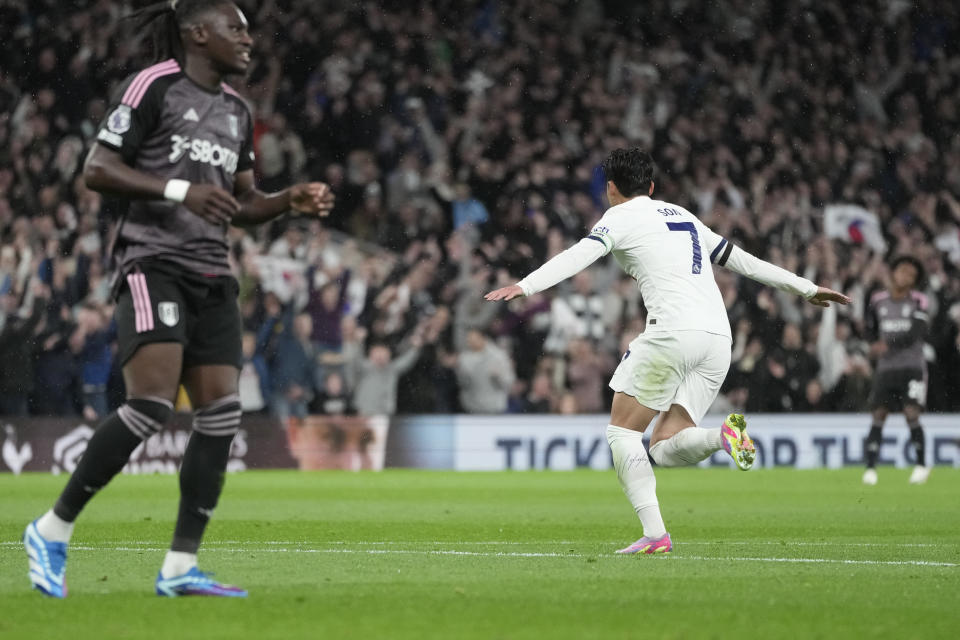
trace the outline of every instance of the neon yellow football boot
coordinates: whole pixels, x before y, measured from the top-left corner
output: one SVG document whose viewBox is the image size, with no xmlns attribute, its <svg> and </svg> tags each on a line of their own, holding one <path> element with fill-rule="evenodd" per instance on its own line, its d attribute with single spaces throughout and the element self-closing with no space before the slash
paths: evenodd
<svg viewBox="0 0 960 640">
<path fill-rule="evenodd" d="M 723 447 L 732 457 L 737 467 L 742 470 L 749 470 L 753 465 L 756 455 L 756 449 L 750 437 L 746 432 L 746 422 L 743 414 L 730 414 L 722 426 L 721 432 Z"/>
</svg>

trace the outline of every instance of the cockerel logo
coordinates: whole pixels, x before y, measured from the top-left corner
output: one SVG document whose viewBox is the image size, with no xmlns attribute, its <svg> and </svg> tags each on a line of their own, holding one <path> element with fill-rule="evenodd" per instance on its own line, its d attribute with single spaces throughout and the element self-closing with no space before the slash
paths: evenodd
<svg viewBox="0 0 960 640">
<path fill-rule="evenodd" d="M 75 470 L 77 463 L 84 452 L 90 439 L 94 433 L 93 429 L 86 425 L 82 424 L 54 442 L 54 462 L 51 469 L 52 473 L 57 474 L 63 471 L 71 473 Z"/>
<path fill-rule="evenodd" d="M 27 442 L 18 447 L 18 440 L 16 431 L 12 425 L 8 424 L 3 427 L 6 434 L 6 438 L 0 451 L 4 463 L 15 475 L 19 475 L 25 466 L 33 457 L 33 452 L 31 444 Z"/>
</svg>

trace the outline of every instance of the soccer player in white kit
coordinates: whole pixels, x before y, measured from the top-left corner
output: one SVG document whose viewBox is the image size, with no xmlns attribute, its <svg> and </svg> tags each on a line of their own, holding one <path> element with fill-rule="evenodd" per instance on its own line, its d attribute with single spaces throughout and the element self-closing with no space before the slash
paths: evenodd
<svg viewBox="0 0 960 640">
<path fill-rule="evenodd" d="M 760 282 L 800 295 L 816 306 L 851 302 L 847 297 L 759 259 L 718 236 L 683 207 L 652 199 L 654 166 L 650 154 L 636 148 L 614 150 L 604 162 L 610 207 L 585 239 L 556 256 L 516 284 L 487 293 L 486 300 L 507 300 L 540 292 L 577 273 L 611 251 L 623 270 L 637 280 L 648 314 L 645 331 L 631 342 L 609 385 L 615 392 L 607 435 L 619 481 L 642 523 L 644 536 L 618 553 L 669 553 L 673 546 L 659 510 L 654 473 L 641 439 L 649 424 L 660 414 L 651 436 L 649 454 L 659 466 L 694 465 L 724 447 L 741 470 L 751 468 L 756 452 L 741 414 L 731 414 L 720 428 L 696 427 L 718 394 L 730 366 L 732 333 L 722 297 L 713 275 L 712 265 L 720 265 Z"/>
</svg>

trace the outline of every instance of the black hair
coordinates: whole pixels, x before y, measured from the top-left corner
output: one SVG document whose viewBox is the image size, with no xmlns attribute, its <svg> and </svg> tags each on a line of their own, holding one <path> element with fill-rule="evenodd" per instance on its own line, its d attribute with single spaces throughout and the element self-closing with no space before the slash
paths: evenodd
<svg viewBox="0 0 960 640">
<path fill-rule="evenodd" d="M 130 15 L 129 19 L 133 21 L 135 33 L 149 33 L 153 47 L 153 59 L 158 62 L 172 58 L 184 65 L 184 49 L 180 34 L 181 28 L 198 15 L 210 9 L 226 4 L 232 4 L 231 0 L 165 0 L 148 5 Z"/>
<path fill-rule="evenodd" d="M 906 263 L 911 265 L 915 268 L 917 276 L 914 283 L 914 287 L 922 287 L 926 276 L 924 267 L 920 260 L 911 255 L 900 255 L 893 260 L 890 266 L 890 272 L 894 271 L 899 265 Z"/>
<path fill-rule="evenodd" d="M 607 180 L 612 181 L 622 195 L 628 198 L 643 195 L 648 195 L 654 176 L 654 163 L 650 154 L 637 147 L 627 149 L 620 148 L 613 150 L 603 162 L 603 167 Z"/>
</svg>

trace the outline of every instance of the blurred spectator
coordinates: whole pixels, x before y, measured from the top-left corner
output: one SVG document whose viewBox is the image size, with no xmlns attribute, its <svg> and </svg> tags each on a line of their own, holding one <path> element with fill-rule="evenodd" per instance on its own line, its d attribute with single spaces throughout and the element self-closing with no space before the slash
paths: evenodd
<svg viewBox="0 0 960 640">
<path fill-rule="evenodd" d="M 787 324 L 784 328 L 781 341 L 782 349 L 784 353 L 784 382 L 789 389 L 791 408 L 801 405 L 804 398 L 809 396 L 808 392 L 808 383 L 816 378 L 819 368 L 819 364 L 815 356 L 808 352 L 805 348 L 802 335 L 799 326 L 792 324 Z M 823 392 L 818 382 L 819 389 L 816 394 L 818 401 Z"/>
<path fill-rule="evenodd" d="M 595 291 L 593 283 L 593 274 L 589 269 L 578 273 L 571 279 L 573 291 L 567 295 L 555 297 L 551 308 L 550 331 L 544 346 L 548 351 L 558 354 L 565 352 L 568 346 L 568 341 L 574 338 L 586 338 L 598 342 L 609 335 L 609 328 L 605 326 L 605 302 L 601 294 Z"/>
<path fill-rule="evenodd" d="M 0 384 L 0 415 L 19 416 L 28 415 L 28 398 L 34 387 L 33 364 L 33 356 L 34 334 L 43 317 L 49 292 L 45 286 L 38 282 L 34 284 L 33 298 L 26 316 L 19 315 L 17 308 L 17 295 L 10 289 L 0 292 L 0 310 L 3 314 L 4 321 L 0 333 Z"/>
<path fill-rule="evenodd" d="M 459 409 L 457 380 L 453 365 L 455 359 L 450 309 L 445 306 L 440 306 L 424 321 L 423 336 L 423 344 L 418 361 L 401 379 L 400 387 L 405 391 L 398 396 L 398 412 L 407 414 L 428 413 L 456 413 Z"/>
<path fill-rule="evenodd" d="M 747 410 L 751 412 L 771 412 L 780 410 L 784 407 L 793 407 L 793 400 L 790 387 L 787 378 L 786 355 L 782 350 L 778 349 L 759 360 L 749 385 L 749 394 L 746 405 Z"/>
<path fill-rule="evenodd" d="M 38 329 L 34 346 L 35 379 L 36 383 L 29 399 L 31 413 L 35 415 L 75 415 L 78 377 L 77 359 L 70 349 L 69 339 L 76 327 L 68 307 L 62 303 L 58 303 L 56 290 L 49 303 L 46 314 Z"/>
<path fill-rule="evenodd" d="M 302 171 L 306 163 L 306 153 L 301 138 L 288 128 L 286 117 L 281 113 L 274 113 L 270 117 L 265 129 L 258 137 L 258 151 L 257 158 L 260 175 L 259 188 L 266 192 L 274 192 L 301 180 Z"/>
<path fill-rule="evenodd" d="M 419 357 L 422 338 L 418 335 L 413 335 L 409 341 L 409 346 L 398 356 L 394 359 L 390 347 L 382 343 L 375 343 L 370 345 L 367 357 L 348 364 L 353 369 L 356 382 L 352 401 L 359 414 L 364 416 L 391 415 L 396 414 L 398 381 L 400 377 L 414 365 Z"/>
<path fill-rule="evenodd" d="M 556 412 L 562 415 L 570 415 L 578 413 L 580 410 L 575 396 L 571 391 L 566 391 L 561 394 L 557 403 Z"/>
<path fill-rule="evenodd" d="M 823 391 L 820 381 L 816 378 L 812 378 L 807 382 L 802 395 L 796 402 L 795 407 L 795 411 L 804 412 L 818 412 L 823 411 L 826 407 Z"/>
<path fill-rule="evenodd" d="M 326 274 L 326 282 L 318 286 L 319 275 L 314 267 L 307 270 L 307 279 L 309 295 L 304 311 L 310 315 L 313 328 L 311 338 L 317 362 L 315 373 L 315 380 L 318 387 L 322 386 L 330 367 L 342 364 L 342 342 L 341 327 L 342 319 L 347 310 L 347 293 L 351 278 L 350 270 L 344 270 L 337 274 L 335 280 L 332 274 Z"/>
<path fill-rule="evenodd" d="M 271 393 L 270 398 L 270 412 L 280 421 L 281 425 L 287 425 L 291 416 L 302 420 L 307 414 L 307 407 L 314 394 L 314 349 L 311 341 L 312 323 L 310 315 L 306 313 L 293 315 L 288 312 L 282 315 L 278 313 L 270 315 L 261 332 L 260 341 L 273 339 L 273 345 L 266 348 Z"/>
<path fill-rule="evenodd" d="M 523 402 L 519 412 L 535 414 L 538 413 L 549 413 L 553 406 L 553 390 L 551 385 L 550 378 L 545 372 L 535 375 L 531 383 L 529 393 L 523 398 Z"/>
<path fill-rule="evenodd" d="M 457 373 L 460 386 L 460 402 L 465 412 L 493 414 L 502 413 L 507 409 L 508 393 L 515 378 L 513 364 L 506 352 L 497 346 L 479 329 L 470 329 L 466 337 L 466 349 L 459 354 L 457 365 Z"/>
<path fill-rule="evenodd" d="M 587 339 L 577 338 L 568 343 L 568 364 L 566 372 L 570 390 L 576 402 L 577 411 L 584 413 L 603 413 L 607 403 L 603 397 L 609 381 L 607 373 L 615 364 L 612 358 L 608 355 L 598 351 Z"/>
<path fill-rule="evenodd" d="M 260 412 L 267 407 L 271 393 L 271 388 L 267 364 L 255 334 L 246 330 L 242 337 L 243 366 L 240 373 L 238 387 L 242 409 L 246 413 Z"/>
<path fill-rule="evenodd" d="M 349 415 L 355 413 L 351 397 L 345 385 L 343 376 L 338 371 L 333 371 L 327 374 L 319 391 L 310 406 L 311 413 L 331 416 L 338 415 Z"/>
<path fill-rule="evenodd" d="M 86 303 L 77 310 L 77 325 L 69 340 L 70 349 L 78 358 L 81 371 L 82 399 L 82 415 L 86 420 L 94 421 L 107 415 L 110 411 L 107 395 L 107 390 L 113 359 L 111 344 L 115 339 L 116 329 L 111 320 L 112 310 L 102 309 L 91 303 Z"/>
<path fill-rule="evenodd" d="M 452 203 L 453 226 L 455 230 L 459 230 L 467 225 L 479 226 L 485 223 L 489 219 L 489 215 L 485 205 L 471 195 L 469 186 L 465 183 L 458 183 L 455 188 L 455 198 Z"/>
</svg>

